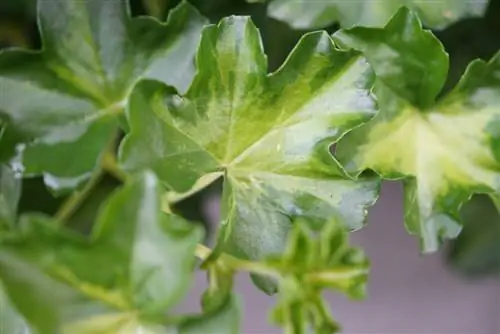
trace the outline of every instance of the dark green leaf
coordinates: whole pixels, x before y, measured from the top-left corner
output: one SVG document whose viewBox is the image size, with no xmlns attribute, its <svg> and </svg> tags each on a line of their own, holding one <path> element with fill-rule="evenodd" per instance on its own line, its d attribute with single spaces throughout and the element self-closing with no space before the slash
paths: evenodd
<svg viewBox="0 0 500 334">
<path fill-rule="evenodd" d="M 471 64 L 455 89 L 437 102 L 436 97 L 443 85 L 448 68 L 447 57 L 438 40 L 430 33 L 422 30 L 416 14 L 402 9 L 384 29 L 372 28 L 355 28 L 339 32 L 333 37 L 344 46 L 363 51 L 374 68 L 378 79 L 375 89 L 380 111 L 371 121 L 347 135 L 337 146 L 337 157 L 349 172 L 356 175 L 367 169 L 374 170 L 387 179 L 405 178 L 405 218 L 408 231 L 421 237 L 422 251 L 436 251 L 443 238 L 456 237 L 460 230 L 459 208 L 473 193 L 500 192 L 500 122 L 500 53 L 488 63 L 476 61 Z"/>
<path fill-rule="evenodd" d="M 149 168 L 154 169 L 166 186 L 177 192 L 192 192 L 202 188 L 220 176 L 224 176 L 223 220 L 219 233 L 219 242 L 215 252 L 224 251 L 241 258 L 260 259 L 269 254 L 282 251 L 294 217 L 305 217 L 312 224 L 321 225 L 323 217 L 334 217 L 352 230 L 363 226 L 367 207 L 373 204 L 377 196 L 378 181 L 373 179 L 360 180 L 357 184 L 346 178 L 342 169 L 330 153 L 330 146 L 352 128 L 370 119 L 376 110 L 370 94 L 372 74 L 364 59 L 357 53 L 340 51 L 335 48 L 329 36 L 323 32 L 308 34 L 298 44 L 282 67 L 275 73 L 267 74 L 266 56 L 263 52 L 259 32 L 249 19 L 244 17 L 230 17 L 204 30 L 197 60 L 198 73 L 185 96 L 176 95 L 173 90 L 157 82 L 145 81 L 138 84 L 132 95 L 127 116 L 132 130 L 121 146 L 121 161 L 124 168 L 133 171 Z"/>
<path fill-rule="evenodd" d="M 3 240 L 0 244 L 0 277 L 12 302 L 16 308 L 40 334 L 67 333 L 122 333 L 135 333 L 142 330 L 146 333 L 164 333 L 164 328 L 158 325 L 165 321 L 164 314 L 182 298 L 188 289 L 195 259 L 193 255 L 196 245 L 203 236 L 199 229 L 179 218 L 161 213 L 160 190 L 153 174 L 146 172 L 112 196 L 101 212 L 90 241 L 57 228 L 54 222 L 42 217 L 26 216 L 23 220 L 25 230 L 22 236 Z"/>
<path fill-rule="evenodd" d="M 339 22 L 342 27 L 361 26 L 373 26 L 377 27 L 384 26 L 399 8 L 407 6 L 418 13 L 425 25 L 437 29 L 441 29 L 463 18 L 482 16 L 487 8 L 488 0 L 444 0 L 432 1 L 410 0 L 390 0 L 386 1 L 368 0 L 325 0 L 321 1 L 301 0 L 272 0 L 267 11 L 271 17 L 287 22 L 293 27 L 299 29 L 321 28 L 330 25 L 335 22 Z M 254 0 L 247 0 L 254 3 Z"/>
<path fill-rule="evenodd" d="M 461 215 L 464 222 L 464 229 L 457 239 L 451 243 L 448 255 L 448 262 L 454 270 L 467 277 L 482 277 L 496 274 L 500 274 L 500 216 L 498 211 L 500 202 L 497 198 L 492 199 L 487 196 L 483 195 L 473 197 L 461 210 Z"/>
<path fill-rule="evenodd" d="M 22 133 L 29 144 L 25 147 L 23 155 L 25 174 L 45 174 L 49 187 L 56 188 L 73 187 L 84 180 L 98 164 L 99 157 L 115 134 L 118 124 L 117 115 L 122 111 L 132 87 L 141 78 L 154 78 L 185 91 L 191 80 L 193 71 L 193 56 L 205 21 L 192 6 L 184 2 L 174 10 L 165 25 L 151 18 L 130 18 L 127 0 L 56 0 L 47 2 L 40 0 L 38 6 L 39 27 L 43 43 L 43 50 L 38 52 L 11 50 L 0 53 L 0 113 L 15 133 Z"/>
</svg>

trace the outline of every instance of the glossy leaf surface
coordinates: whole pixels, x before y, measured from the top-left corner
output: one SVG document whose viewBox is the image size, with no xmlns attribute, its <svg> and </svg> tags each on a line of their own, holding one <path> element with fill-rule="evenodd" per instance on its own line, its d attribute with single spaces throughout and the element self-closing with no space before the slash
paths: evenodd
<svg viewBox="0 0 500 334">
<path fill-rule="evenodd" d="M 201 29 L 206 22 L 192 6 L 184 2 L 172 12 L 167 23 L 163 24 L 151 18 L 130 18 L 127 0 L 64 0 L 40 1 L 38 5 L 39 26 L 44 50 L 34 52 L 16 49 L 3 51 L 0 55 L 0 116 L 10 124 L 8 128 L 11 133 L 22 133 L 28 144 L 24 151 L 23 161 L 26 174 L 45 174 L 47 184 L 53 188 L 71 188 L 88 176 L 98 163 L 99 157 L 109 141 L 116 135 L 117 115 L 122 111 L 132 87 L 141 78 L 153 78 L 175 86 L 182 91 L 189 85 L 192 77 L 194 52 L 198 43 Z"/>
<path fill-rule="evenodd" d="M 102 210 L 90 240 L 57 228 L 54 222 L 39 216 L 27 216 L 23 217 L 24 234 L 14 237 L 5 237 L 0 243 L 0 276 L 6 292 L 15 307 L 39 334 L 74 333 L 166 333 L 165 313 L 183 297 L 189 287 L 195 259 L 193 253 L 197 243 L 202 239 L 202 231 L 178 217 L 161 213 L 160 190 L 154 174 L 147 173 L 141 175 L 113 195 Z"/>
<path fill-rule="evenodd" d="M 341 291 L 351 298 L 364 298 L 365 288 L 369 266 L 368 260 L 359 249 L 349 247 L 347 233 L 343 227 L 332 221 L 326 224 L 319 233 L 315 233 L 302 221 L 296 221 L 292 232 L 289 237 L 286 252 L 281 256 L 267 260 L 267 264 L 277 270 L 280 274 L 278 303 L 273 313 L 273 320 L 286 328 L 285 333 L 308 333 L 311 327 L 314 333 L 323 334 L 337 332 L 338 326 L 331 316 L 327 302 L 321 296 L 322 290 L 330 288 Z"/>
<path fill-rule="evenodd" d="M 386 0 L 382 1 L 372 0 L 324 0 L 320 1 L 314 0 L 274 0 L 269 3 L 268 13 L 271 17 L 285 22 L 297 29 L 323 28 L 337 22 L 343 27 L 361 26 L 380 27 L 384 26 L 401 7 L 406 6 L 417 12 L 426 26 L 436 29 L 441 29 L 463 18 L 482 16 L 485 12 L 488 4 L 488 0 L 436 0 L 432 1 L 412 0 Z"/>
<path fill-rule="evenodd" d="M 348 134 L 337 146 L 337 157 L 347 170 L 356 175 L 367 169 L 374 170 L 385 178 L 394 179 L 405 178 L 405 219 L 408 230 L 420 237 L 423 251 L 433 251 L 437 249 L 442 239 L 456 236 L 460 230 L 459 207 L 475 192 L 500 192 L 500 139 L 499 135 L 500 97 L 500 55 L 496 56 L 488 63 L 479 60 L 472 63 L 455 89 L 436 102 L 436 97 L 443 86 L 448 68 L 448 58 L 439 41 L 428 31 L 423 30 L 415 13 L 402 9 L 385 28 L 356 28 L 338 32 L 333 38 L 341 45 L 363 51 L 376 73 L 378 81 L 374 90 L 381 110 L 370 122 Z"/>
<path fill-rule="evenodd" d="M 366 208 L 375 202 L 379 183 L 375 180 L 360 180 L 357 184 L 345 178 L 342 170 L 330 154 L 330 146 L 347 131 L 372 117 L 375 107 L 370 92 L 372 73 L 364 59 L 355 52 L 344 52 L 336 49 L 329 36 L 322 32 L 309 34 L 302 39 L 281 68 L 268 76 L 266 60 L 258 31 L 247 17 L 231 17 L 222 20 L 218 25 L 205 28 L 197 58 L 198 73 L 185 96 L 176 95 L 174 91 L 159 83 L 151 81 L 139 83 L 132 95 L 127 115 L 131 130 L 121 149 L 121 160 L 124 168 L 133 171 L 149 168 L 154 169 L 166 186 L 178 192 L 197 190 L 218 177 L 224 176 L 223 221 L 220 228 L 217 251 L 222 250 L 242 258 L 257 259 L 283 250 L 292 217 L 306 217 L 312 225 L 321 223 L 323 217 L 333 217 L 352 230 L 363 226 Z"/>
</svg>

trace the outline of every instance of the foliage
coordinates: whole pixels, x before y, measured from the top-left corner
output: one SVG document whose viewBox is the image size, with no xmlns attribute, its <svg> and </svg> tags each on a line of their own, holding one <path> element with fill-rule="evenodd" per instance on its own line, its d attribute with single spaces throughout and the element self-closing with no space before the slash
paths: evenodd
<svg viewBox="0 0 500 334">
<path fill-rule="evenodd" d="M 500 54 L 470 63 L 456 87 L 448 91 L 449 56 L 439 38 L 421 25 L 439 29 L 467 16 L 482 16 L 487 1 L 437 1 L 346 2 L 331 0 L 308 4 L 299 1 L 273 0 L 266 6 L 215 0 L 211 3 L 146 1 L 60 0 L 38 3 L 37 17 L 42 49 L 36 51 L 14 48 L 0 52 L 0 332 L 36 334 L 72 333 L 238 333 L 241 321 L 241 303 L 233 288 L 234 274 L 246 270 L 260 289 L 278 297 L 270 318 L 288 333 L 332 333 L 340 329 L 321 293 L 331 288 L 354 299 L 364 298 L 370 263 L 361 250 L 349 246 L 347 233 L 364 227 L 368 210 L 377 200 L 381 180 L 402 180 L 405 186 L 405 223 L 409 232 L 420 237 L 423 252 L 436 251 L 445 238 L 457 238 L 465 221 L 465 230 L 451 246 L 450 262 L 458 271 L 483 273 L 499 266 L 498 199 L 500 195 Z M 204 246 L 206 233 L 201 225 L 182 216 L 175 207 L 217 182 L 222 181 L 221 219 L 213 249 Z M 176 314 L 173 309 L 185 297 L 196 269 L 207 270 L 208 287 L 201 298 L 202 310 L 199 314 Z M 49 191 L 43 195 L 58 210 L 26 206 L 26 196 L 33 196 L 33 177 L 41 177 Z M 343 28 L 330 35 L 325 31 L 296 32 L 292 30 L 324 27 L 338 21 Z M 31 9 L 6 5 L 9 10 L 31 17 Z M 233 15 L 243 8 L 254 16 Z M 270 20 L 267 15 L 285 21 L 289 26 Z M 272 31 L 289 35 L 282 39 Z M 146 11 L 153 17 L 135 15 Z"/>
<path fill-rule="evenodd" d="M 420 16 L 424 24 L 432 28 L 441 29 L 463 18 L 483 15 L 488 4 L 488 0 L 441 0 L 435 1 L 401 0 L 375 1 L 365 0 L 354 1 L 332 0 L 319 1 L 297 0 L 271 0 L 268 10 L 268 14 L 276 19 L 285 21 L 293 27 L 297 29 L 321 28 L 336 22 L 347 28 L 357 25 L 381 27 L 387 23 L 393 14 L 403 7 L 410 8 Z M 248 0 L 250 2 L 261 1 L 263 0 Z"/>
</svg>

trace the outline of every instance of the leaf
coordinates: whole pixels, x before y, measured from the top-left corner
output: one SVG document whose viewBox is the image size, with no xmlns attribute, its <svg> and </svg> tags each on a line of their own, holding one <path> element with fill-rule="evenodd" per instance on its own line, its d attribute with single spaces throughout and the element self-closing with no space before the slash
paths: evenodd
<svg viewBox="0 0 500 334">
<path fill-rule="evenodd" d="M 457 237 L 461 227 L 459 208 L 473 193 L 500 192 L 499 174 L 500 162 L 499 139 L 500 93 L 500 55 L 496 56 L 488 63 L 478 60 L 472 63 L 455 89 L 436 102 L 436 97 L 443 85 L 448 68 L 448 58 L 438 40 L 429 32 L 423 30 L 415 13 L 402 8 L 385 28 L 355 28 L 339 32 L 333 38 L 344 46 L 363 51 L 378 77 L 374 90 L 381 111 L 369 122 L 350 133 L 337 145 L 336 156 L 349 172 L 356 175 L 367 169 L 374 170 L 386 179 L 405 179 L 405 222 L 410 233 L 419 235 L 423 252 L 436 251 L 442 239 Z"/>
<path fill-rule="evenodd" d="M 223 220 L 219 233 L 219 241 L 215 253 L 223 251 L 245 259 L 261 259 L 269 254 L 282 251 L 294 217 L 305 217 L 313 224 L 320 224 L 324 217 L 336 218 L 352 230 L 363 226 L 367 207 L 373 204 L 377 196 L 378 181 L 373 179 L 363 180 L 357 183 L 345 178 L 343 171 L 330 153 L 330 146 L 349 130 L 372 117 L 376 108 L 370 94 L 372 74 L 364 59 L 355 52 L 344 52 L 336 49 L 328 35 L 323 32 L 308 34 L 299 43 L 283 66 L 275 73 L 267 75 L 266 61 L 258 31 L 249 18 L 233 16 L 205 29 L 197 58 L 197 75 L 185 96 L 176 95 L 173 90 L 157 82 L 145 81 L 138 84 L 133 92 L 127 112 L 131 131 L 122 143 L 120 158 L 123 168 L 132 172 L 148 168 L 153 169 L 164 184 L 179 193 L 200 189 L 220 176 L 224 176 Z"/>
<path fill-rule="evenodd" d="M 3 240 L 0 244 L 0 277 L 12 302 L 16 308 L 39 334 L 67 333 L 137 333 L 141 330 L 145 333 L 165 333 L 165 328 L 161 324 L 165 321 L 164 314 L 184 296 L 188 289 L 195 260 L 193 255 L 196 244 L 202 239 L 202 233 L 196 226 L 188 223 L 178 217 L 161 213 L 159 184 L 153 174 L 145 173 L 113 195 L 102 210 L 90 240 L 57 228 L 54 222 L 39 216 L 24 216 L 25 231 L 23 236 Z"/>
<path fill-rule="evenodd" d="M 21 195 L 21 180 L 17 174 L 7 165 L 0 165 L 0 232 L 3 226 L 12 226 L 15 220 L 16 220 L 18 203 Z"/>
<path fill-rule="evenodd" d="M 332 333 L 339 330 L 338 326 L 331 316 L 326 301 L 321 297 L 322 289 L 332 288 L 343 292 L 352 298 L 360 299 L 364 297 L 369 265 L 368 261 L 360 250 L 348 247 L 347 232 L 334 221 L 328 222 L 320 232 L 314 233 L 305 221 L 296 221 L 293 231 L 290 235 L 286 250 L 282 256 L 274 256 L 266 261 L 267 265 L 280 273 L 278 304 L 272 313 L 274 321 L 285 328 L 285 333 L 307 333 L 311 325 L 314 333 Z"/>
<path fill-rule="evenodd" d="M 173 11 L 165 24 L 149 17 L 131 18 L 126 0 L 109 1 L 103 0 L 56 0 L 48 2 L 40 0 L 38 6 L 39 27 L 43 43 L 43 49 L 37 52 L 15 49 L 0 53 L 0 114 L 9 124 L 10 132 L 24 135 L 24 142 L 28 142 L 23 155 L 24 171 L 25 175 L 42 174 L 51 180 L 46 183 L 53 188 L 72 188 L 90 176 L 107 144 L 116 134 L 118 116 L 122 111 L 131 89 L 140 78 L 152 78 L 173 85 L 182 91 L 187 88 L 192 78 L 194 52 L 197 46 L 200 32 L 206 22 L 192 6 L 185 1 Z"/>
<path fill-rule="evenodd" d="M 307 0 L 273 0 L 268 7 L 268 15 L 278 20 L 286 22 L 295 29 L 310 29 L 326 27 L 337 21 L 343 27 L 362 26 L 383 27 L 401 7 L 406 6 L 418 13 L 425 25 L 434 29 L 443 29 L 457 21 L 465 18 L 482 16 L 486 11 L 488 4 L 488 0 L 445 0 L 431 1 L 409 0 L 392 0 L 384 1 L 362 0 L 356 1 L 334 0 L 313 1 Z"/>
<path fill-rule="evenodd" d="M 463 232 L 451 243 L 449 251 L 447 255 L 447 260 L 452 269 L 462 275 L 467 277 L 476 278 L 500 274 L 500 217 L 498 209 L 500 204 L 498 196 L 491 198 L 485 195 L 477 195 L 472 198 L 470 202 L 466 203 L 461 210 L 461 217 L 465 223 Z"/>
<path fill-rule="evenodd" d="M 241 305 L 240 300 L 233 295 L 231 295 L 222 306 L 213 311 L 208 312 L 202 316 L 195 318 L 189 319 L 179 326 L 178 333 L 181 334 L 236 334 L 240 333 L 241 321 Z"/>
<path fill-rule="evenodd" d="M 207 273 L 209 285 L 202 297 L 202 305 L 204 311 L 212 311 L 219 308 L 226 303 L 228 298 L 232 298 L 231 295 L 233 290 L 234 280 L 234 271 L 228 267 L 221 261 L 215 261 L 208 266 Z"/>
<path fill-rule="evenodd" d="M 9 300 L 3 290 L 2 286 L 0 284 L 0 334 L 27 334 L 31 333 L 23 318 L 22 318 L 12 306 Z"/>
<path fill-rule="evenodd" d="M 76 230 L 84 234 L 89 234 L 91 231 L 93 223 L 98 215 L 102 202 L 121 185 L 121 183 L 108 175 L 100 180 L 92 189 L 90 193 L 85 200 L 81 202 L 81 203 L 71 216 L 64 224 L 73 230 Z"/>
</svg>

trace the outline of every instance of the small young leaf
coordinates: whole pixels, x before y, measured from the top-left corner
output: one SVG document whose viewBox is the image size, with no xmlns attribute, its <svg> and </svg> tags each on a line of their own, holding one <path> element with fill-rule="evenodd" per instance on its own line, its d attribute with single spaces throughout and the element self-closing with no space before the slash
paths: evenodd
<svg viewBox="0 0 500 334">
<path fill-rule="evenodd" d="M 286 252 L 281 256 L 266 260 L 268 266 L 276 269 L 280 274 L 278 303 L 273 313 L 274 321 L 285 327 L 287 333 L 307 333 L 311 325 L 314 329 L 313 333 L 332 333 L 338 330 L 337 324 L 331 317 L 326 301 L 321 298 L 322 289 L 332 288 L 343 292 L 352 298 L 362 298 L 364 295 L 369 266 L 368 261 L 359 249 L 349 248 L 347 241 L 347 232 L 334 221 L 328 222 L 320 232 L 314 233 L 305 221 L 296 221 L 288 242 Z"/>
<path fill-rule="evenodd" d="M 475 192 L 500 192 L 500 122 L 500 53 L 489 62 L 476 61 L 471 64 L 455 89 L 437 102 L 436 97 L 443 85 L 448 68 L 448 59 L 440 43 L 430 32 L 422 30 L 421 25 L 415 13 L 402 8 L 384 29 L 372 28 L 355 28 L 338 32 L 333 38 L 344 46 L 360 50 L 365 53 L 377 76 L 375 91 L 378 101 L 380 112 L 366 124 L 350 133 L 338 144 L 336 155 L 347 170 L 356 175 L 366 169 L 374 170 L 384 177 L 390 179 L 405 178 L 405 194 L 406 226 L 411 233 L 420 236 L 423 252 L 435 251 L 443 238 L 456 237 L 460 230 L 459 207 Z"/>
<path fill-rule="evenodd" d="M 367 207 L 373 204 L 377 196 L 378 180 L 365 179 L 355 183 L 345 177 L 342 169 L 330 153 L 330 146 L 352 128 L 370 119 L 376 110 L 370 94 L 373 73 L 358 52 L 337 51 L 327 33 L 321 32 L 305 35 L 284 64 L 277 72 L 268 75 L 259 33 L 251 21 L 244 17 L 230 17 L 204 30 L 197 58 L 197 75 L 185 96 L 176 95 L 173 90 L 157 82 L 145 81 L 138 84 L 132 95 L 127 115 L 132 130 L 122 144 L 120 156 L 123 167 L 130 171 L 152 168 L 167 186 L 178 192 L 194 191 L 191 187 L 206 184 L 198 181 L 224 176 L 223 222 L 219 232 L 219 242 L 215 252 L 224 251 L 241 258 L 260 259 L 269 254 L 282 251 L 294 217 L 305 217 L 313 224 L 321 224 L 323 217 L 334 217 L 351 229 L 358 229 L 363 225 Z"/>
<path fill-rule="evenodd" d="M 172 12 L 167 22 L 163 24 L 151 18 L 130 18 L 127 0 L 60 0 L 46 1 L 38 0 L 39 27 L 43 44 L 43 50 L 36 52 L 14 49 L 0 52 L 0 116 L 8 122 L 10 133 L 23 133 L 25 141 L 29 142 L 23 153 L 24 173 L 29 174 L 44 174 L 52 181 L 47 184 L 54 188 L 69 187 L 73 187 L 90 175 L 107 143 L 114 135 L 118 125 L 117 114 L 121 112 L 131 89 L 139 78 L 153 78 L 172 85 L 181 90 L 186 89 L 192 79 L 194 54 L 202 27 L 206 22 L 192 6 L 184 2 Z"/>
<path fill-rule="evenodd" d="M 202 297 L 202 302 L 203 310 L 210 311 L 217 309 L 226 302 L 227 298 L 230 298 L 233 288 L 233 280 L 234 272 L 230 269 L 226 267 L 221 263 L 213 261 L 207 269 L 209 286 Z"/>
<path fill-rule="evenodd" d="M 435 1 L 405 0 L 391 0 L 385 1 L 363 0 L 350 1 L 334 0 L 313 1 L 307 0 L 273 0 L 268 7 L 268 15 L 276 19 L 286 22 L 291 26 L 297 29 L 323 28 L 335 22 L 339 22 L 342 27 L 363 26 L 370 26 L 379 27 L 384 26 L 397 11 L 403 6 L 408 6 L 417 12 L 426 26 L 436 29 L 442 29 L 455 22 L 464 18 L 480 16 L 484 15 L 488 4 L 488 0 L 441 0 Z"/>
<path fill-rule="evenodd" d="M 113 195 L 101 212 L 90 241 L 56 228 L 54 222 L 42 217 L 25 216 L 23 224 L 27 226 L 22 236 L 6 238 L 0 242 L 0 277 L 14 306 L 40 334 L 67 333 L 116 333 L 121 331 L 135 333 L 142 329 L 145 333 L 165 333 L 162 324 L 164 313 L 177 303 L 187 291 L 195 261 L 193 253 L 197 243 L 202 239 L 201 230 L 179 218 L 161 213 L 160 192 L 157 181 L 153 174 L 145 173 Z"/>
</svg>

